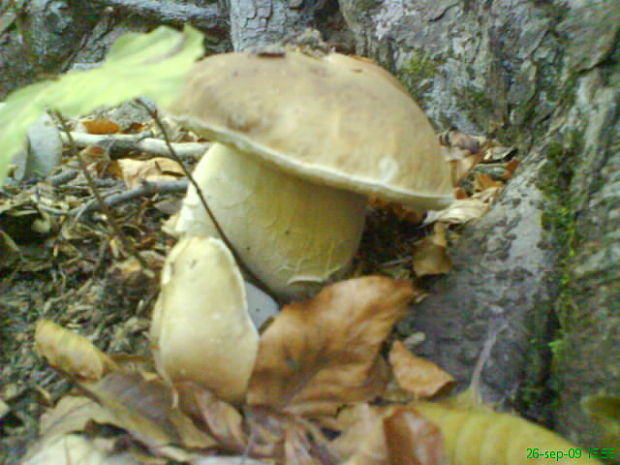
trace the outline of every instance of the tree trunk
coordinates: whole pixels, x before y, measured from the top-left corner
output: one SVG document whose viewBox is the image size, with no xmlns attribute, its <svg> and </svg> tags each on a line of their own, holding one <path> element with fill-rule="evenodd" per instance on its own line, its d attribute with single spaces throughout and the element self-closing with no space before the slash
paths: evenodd
<svg viewBox="0 0 620 465">
<path fill-rule="evenodd" d="M 433 358 L 466 385 L 481 347 L 488 338 L 488 328 L 502 328 L 483 372 L 482 392 L 488 400 L 502 400 L 541 420 L 549 414 L 559 430 L 583 445 L 617 447 L 603 442 L 601 432 L 581 408 L 581 399 L 596 392 L 620 396 L 620 329 L 618 271 L 620 252 L 618 245 L 620 189 L 618 33 L 620 4 L 615 0 L 339 0 L 342 12 L 355 37 L 358 54 L 372 56 L 400 76 L 439 130 L 454 126 L 464 131 L 491 135 L 518 147 L 523 165 L 491 212 L 464 230 L 462 241 L 453 252 L 454 272 L 436 282 L 433 296 L 415 309 L 415 315 L 400 328 L 405 331 L 423 330 L 428 336 L 420 352 Z M 12 19 L 7 0 L 0 7 L 0 32 L 3 42 L 0 57 L 0 99 L 11 89 L 37 79 L 37 73 L 61 72 L 73 61 L 98 61 L 113 37 L 126 28 L 128 16 L 134 29 L 162 23 L 178 26 L 187 22 L 222 37 L 227 14 L 235 50 L 279 40 L 310 25 L 337 35 L 340 26 L 333 0 L 229 0 L 217 7 L 204 1 L 100 0 L 93 2 L 47 0 L 15 1 L 21 8 Z"/>
<path fill-rule="evenodd" d="M 421 350 L 466 384 L 489 331 L 505 324 L 486 363 L 481 388 L 487 400 L 508 402 L 533 417 L 551 413 L 557 429 L 583 445 L 612 447 L 580 405 L 585 396 L 598 393 L 620 396 L 620 328 L 618 271 L 620 263 L 618 241 L 620 226 L 620 164 L 617 87 L 620 77 L 617 46 L 620 5 L 616 0 L 581 1 L 451 0 L 339 0 L 345 19 L 356 35 L 358 53 L 373 56 L 399 75 L 440 130 L 455 126 L 464 131 L 491 135 L 518 147 L 523 164 L 492 211 L 477 222 L 466 227 L 461 241 L 453 252 L 454 271 L 434 284 L 434 295 L 419 306 L 401 329 L 423 331 L 428 336 Z M 548 409 L 556 399 L 558 409 Z"/>
</svg>

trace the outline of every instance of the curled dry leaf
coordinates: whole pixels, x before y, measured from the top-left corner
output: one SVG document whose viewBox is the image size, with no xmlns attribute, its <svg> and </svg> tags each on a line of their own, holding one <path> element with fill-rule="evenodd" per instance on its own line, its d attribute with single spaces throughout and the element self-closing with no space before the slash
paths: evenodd
<svg viewBox="0 0 620 465">
<path fill-rule="evenodd" d="M 112 134 L 120 132 L 120 126 L 115 122 L 111 120 L 107 119 L 99 118 L 94 119 L 86 120 L 80 122 L 78 126 L 83 126 L 86 132 L 90 134 Z"/>
<path fill-rule="evenodd" d="M 171 445 L 180 445 L 190 449 L 195 448 L 206 448 L 214 445 L 215 441 L 210 437 L 196 428 L 189 417 L 180 411 L 175 405 L 173 393 L 169 386 L 157 378 L 148 380 L 138 373 L 125 373 L 121 371 L 116 371 L 108 374 L 98 382 L 90 383 L 83 383 L 82 387 L 100 404 L 108 410 L 115 418 L 115 424 L 126 430 L 156 454 L 165 454 L 165 447 Z"/>
<path fill-rule="evenodd" d="M 375 276 L 371 276 L 343 281 L 326 287 L 311 301 L 287 305 L 262 336 L 256 363 L 248 391 L 248 402 L 254 405 L 263 404 L 293 412 L 310 414 L 333 413 L 341 404 L 363 401 L 373 398 L 381 393 L 387 381 L 386 364 L 379 354 L 380 347 L 396 321 L 404 313 L 405 307 L 413 292 L 408 282 Z"/>
<path fill-rule="evenodd" d="M 453 184 L 456 185 L 466 177 L 470 172 L 478 163 L 482 161 L 483 155 L 481 154 L 476 154 L 472 155 L 469 155 L 459 159 L 454 160 L 450 160 L 450 164 L 452 169 L 452 176 Z"/>
<path fill-rule="evenodd" d="M 84 337 L 65 329 L 49 320 L 42 319 L 37 322 L 35 333 L 35 344 L 38 351 L 48 362 L 51 366 L 80 380 L 96 381 L 102 378 L 105 374 L 118 368 L 111 358 L 99 350 L 89 341 Z"/>
<path fill-rule="evenodd" d="M 410 406 L 391 405 L 385 406 L 370 406 L 366 404 L 359 404 L 340 413 L 339 419 L 348 424 L 342 435 L 332 442 L 333 449 L 339 453 L 341 461 L 347 465 L 448 465 L 444 451 L 442 435 L 439 429 Z"/>
<path fill-rule="evenodd" d="M 192 418 L 195 424 L 199 425 L 201 429 L 206 431 L 217 440 L 220 447 L 231 453 L 244 453 L 247 448 L 248 439 L 243 427 L 243 417 L 233 406 L 219 399 L 209 391 L 192 382 L 180 382 L 175 384 L 179 399 L 179 406 L 181 410 Z"/>
<path fill-rule="evenodd" d="M 39 443 L 31 450 L 23 460 L 22 465 L 140 465 L 128 452 L 115 452 L 115 441 L 108 439 L 92 439 L 75 434 L 67 434 L 54 437 L 51 441 Z"/>
<path fill-rule="evenodd" d="M 412 393 L 418 399 L 424 399 L 429 398 L 435 395 L 440 391 L 454 385 L 454 378 L 431 361 L 415 356 L 401 341 L 395 341 L 389 355 L 389 360 L 393 370 L 396 379 L 400 387 L 405 390 Z"/>
<path fill-rule="evenodd" d="M 429 224 L 433 222 L 442 222 L 450 224 L 463 224 L 481 217 L 489 209 L 489 204 L 479 199 L 473 197 L 468 199 L 456 200 L 446 209 L 439 211 L 433 211 L 429 212 L 425 221 L 425 224 Z"/>
<path fill-rule="evenodd" d="M 249 455 L 257 457 L 269 457 L 279 463 L 303 465 L 310 465 L 333 464 L 337 462 L 330 449 L 328 441 L 319 428 L 312 423 L 298 416 L 276 411 L 265 407 L 251 407 L 246 410 L 247 427 L 250 431 L 251 440 L 248 451 Z"/>
<path fill-rule="evenodd" d="M 371 406 L 366 403 L 360 403 L 341 411 L 338 415 L 338 420 L 342 426 L 342 434 L 331 443 L 332 449 L 340 456 L 340 462 L 349 465 L 390 465 L 382 423 L 383 418 L 393 412 L 395 406 Z"/>
<path fill-rule="evenodd" d="M 442 274 L 448 273 L 452 268 L 452 264 L 447 252 L 447 241 L 445 237 L 445 225 L 442 223 L 435 223 L 433 234 L 425 237 L 416 243 L 413 250 L 413 269 L 418 277 L 427 275 Z"/>
<path fill-rule="evenodd" d="M 480 152 L 483 146 L 486 142 L 486 138 L 478 136 L 473 136 L 462 132 L 454 128 L 439 134 L 439 140 L 442 145 L 449 148 L 455 148 L 467 151 L 471 154 Z"/>
<path fill-rule="evenodd" d="M 494 180 L 492 177 L 485 173 L 476 173 L 474 180 L 474 189 L 477 191 L 483 191 L 490 188 L 500 188 L 504 186 L 504 183 L 499 181 Z"/>
<path fill-rule="evenodd" d="M 114 424 L 114 421 L 110 413 L 94 401 L 84 396 L 65 396 L 59 401 L 55 407 L 41 416 L 39 430 L 43 440 L 73 432 L 79 432 L 83 430 L 87 424 L 93 421 L 100 424 Z"/>
<path fill-rule="evenodd" d="M 394 465 L 449 465 L 444 450 L 442 433 L 439 428 L 423 417 L 413 408 L 401 407 L 383 420 L 384 431 L 390 463 Z"/>
<path fill-rule="evenodd" d="M 123 179 L 128 188 L 138 188 L 143 182 L 174 181 L 184 176 L 184 171 L 179 163 L 168 158 L 161 157 L 158 157 L 146 160 L 121 159 L 117 161 L 121 171 Z"/>
</svg>

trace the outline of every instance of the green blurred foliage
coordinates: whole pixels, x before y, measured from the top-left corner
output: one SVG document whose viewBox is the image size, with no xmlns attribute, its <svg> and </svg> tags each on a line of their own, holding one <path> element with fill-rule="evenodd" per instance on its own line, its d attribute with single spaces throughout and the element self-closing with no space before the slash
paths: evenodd
<svg viewBox="0 0 620 465">
<path fill-rule="evenodd" d="M 0 108 L 0 185 L 6 177 L 8 165 L 14 154 L 25 145 L 27 128 L 47 110 L 56 110 L 67 116 L 76 116 L 88 113 L 103 105 L 110 106 L 141 96 L 150 97 L 161 107 L 169 105 L 175 98 L 191 65 L 202 53 L 202 34 L 191 27 L 186 27 L 182 33 L 166 27 L 160 27 L 147 34 L 135 33 L 125 34 L 114 43 L 103 65 L 95 69 L 70 72 L 55 79 L 40 82 L 20 89 L 10 94 Z"/>
</svg>

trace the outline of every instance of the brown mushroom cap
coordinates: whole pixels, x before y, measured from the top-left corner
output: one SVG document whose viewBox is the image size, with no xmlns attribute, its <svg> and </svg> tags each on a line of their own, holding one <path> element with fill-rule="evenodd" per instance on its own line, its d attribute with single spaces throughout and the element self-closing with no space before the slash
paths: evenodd
<svg viewBox="0 0 620 465">
<path fill-rule="evenodd" d="M 310 181 L 392 201 L 420 210 L 445 208 L 453 199 L 450 171 L 441 154 L 435 133 L 425 115 L 394 78 L 381 68 L 369 62 L 334 54 L 318 58 L 290 51 L 282 56 L 263 56 L 246 53 L 234 53 L 211 56 L 197 63 L 191 71 L 183 94 L 170 110 L 171 114 L 198 133 L 257 155 L 270 165 Z"/>
</svg>

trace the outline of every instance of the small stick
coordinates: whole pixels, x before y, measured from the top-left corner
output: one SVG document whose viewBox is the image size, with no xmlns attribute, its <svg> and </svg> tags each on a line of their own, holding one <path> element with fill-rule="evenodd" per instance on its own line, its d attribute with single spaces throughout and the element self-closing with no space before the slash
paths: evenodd
<svg viewBox="0 0 620 465">
<path fill-rule="evenodd" d="M 150 195 L 157 193 L 182 193 L 186 192 L 188 185 L 188 180 L 181 180 L 179 181 L 153 182 L 143 181 L 142 185 L 131 190 L 108 196 L 103 201 L 109 208 L 129 201 L 141 196 Z M 87 204 L 88 205 L 75 208 L 67 213 L 70 215 L 77 215 L 96 210 L 101 207 L 98 202 Z"/>
<path fill-rule="evenodd" d="M 61 133 L 61 138 L 64 143 L 68 143 L 70 135 L 77 147 L 85 147 L 93 145 L 102 146 L 109 148 L 132 150 L 138 150 L 169 158 L 170 153 L 165 142 L 159 139 L 144 136 L 140 134 L 121 134 L 99 135 L 75 132 L 70 133 Z M 184 143 L 172 143 L 176 154 L 181 157 L 190 157 L 199 158 L 208 150 L 211 144 L 207 143 L 189 142 Z"/>
<path fill-rule="evenodd" d="M 68 125 L 62 115 L 57 111 L 52 112 L 59 122 L 60 126 L 67 135 L 71 149 L 76 155 L 83 173 L 92 192 L 109 222 L 121 244 L 131 255 L 135 257 L 142 267 L 145 274 L 150 277 L 154 277 L 154 273 L 150 270 L 146 261 L 133 246 L 131 242 L 127 240 L 115 219 L 111 210 L 99 192 L 91 175 L 88 171 L 86 162 L 77 148 L 70 135 Z"/>
</svg>

